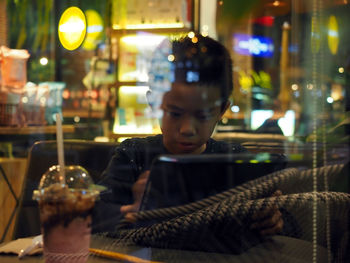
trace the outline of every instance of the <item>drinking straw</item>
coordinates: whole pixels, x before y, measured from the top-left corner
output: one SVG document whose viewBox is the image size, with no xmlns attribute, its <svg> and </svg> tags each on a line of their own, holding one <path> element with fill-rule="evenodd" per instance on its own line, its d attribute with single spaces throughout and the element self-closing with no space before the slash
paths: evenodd
<svg viewBox="0 0 350 263">
<path fill-rule="evenodd" d="M 133 256 L 125 254 L 112 251 L 100 250 L 102 249 L 89 248 L 90 253 L 102 257 L 119 260 L 124 262 L 137 263 L 161 263 L 163 262 L 147 260 Z"/>
<path fill-rule="evenodd" d="M 65 184 L 65 173 L 64 169 L 65 165 L 64 160 L 63 138 L 62 125 L 60 114 L 56 113 L 56 139 L 57 143 L 58 159 L 58 163 L 60 168 L 59 171 L 61 184 Z"/>
</svg>

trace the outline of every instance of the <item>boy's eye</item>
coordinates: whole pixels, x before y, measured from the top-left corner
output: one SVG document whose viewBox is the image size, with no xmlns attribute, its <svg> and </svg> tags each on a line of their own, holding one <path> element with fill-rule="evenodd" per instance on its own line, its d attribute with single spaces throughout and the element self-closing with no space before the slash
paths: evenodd
<svg viewBox="0 0 350 263">
<path fill-rule="evenodd" d="M 177 118 L 181 116 L 181 113 L 173 111 L 166 111 L 166 113 L 172 117 Z"/>
<path fill-rule="evenodd" d="M 198 117 L 196 118 L 202 121 L 210 120 L 212 117 L 212 115 L 210 114 L 199 114 L 195 117 Z"/>
</svg>

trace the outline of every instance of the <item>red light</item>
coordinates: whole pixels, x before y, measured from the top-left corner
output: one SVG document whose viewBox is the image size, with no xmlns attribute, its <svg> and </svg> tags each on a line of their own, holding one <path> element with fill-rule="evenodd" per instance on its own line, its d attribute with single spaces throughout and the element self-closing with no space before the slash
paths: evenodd
<svg viewBox="0 0 350 263">
<path fill-rule="evenodd" d="M 274 22 L 274 17 L 270 16 L 265 16 L 257 18 L 253 21 L 256 25 L 257 24 L 264 26 L 269 26 L 267 27 L 273 26 Z"/>
<path fill-rule="evenodd" d="M 79 108 L 80 106 L 80 104 L 78 100 L 74 100 L 73 103 L 73 107 L 75 108 Z"/>
</svg>

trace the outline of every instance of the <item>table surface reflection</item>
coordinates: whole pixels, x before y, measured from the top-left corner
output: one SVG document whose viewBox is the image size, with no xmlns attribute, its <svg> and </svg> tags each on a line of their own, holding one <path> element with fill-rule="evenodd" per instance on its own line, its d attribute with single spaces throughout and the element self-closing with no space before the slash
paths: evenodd
<svg viewBox="0 0 350 263">
<path fill-rule="evenodd" d="M 127 254 L 154 261 L 169 262 L 236 262 L 286 262 L 301 263 L 312 262 L 312 243 L 307 241 L 297 239 L 283 236 L 273 236 L 268 240 L 254 247 L 239 255 L 224 254 L 195 251 L 189 251 L 168 249 L 133 247 L 121 247 L 113 245 L 113 240 L 99 235 L 94 235 L 92 238 L 91 247 L 103 249 Z M 15 255 L 0 255 L 0 262 L 12 263 L 17 262 L 33 263 L 36 262 L 44 262 L 42 255 L 36 256 L 29 256 L 19 260 Z M 317 254 L 317 262 L 327 262 L 327 250 L 322 247 L 318 247 Z M 90 255 L 88 262 L 115 262 L 115 260 Z"/>
</svg>

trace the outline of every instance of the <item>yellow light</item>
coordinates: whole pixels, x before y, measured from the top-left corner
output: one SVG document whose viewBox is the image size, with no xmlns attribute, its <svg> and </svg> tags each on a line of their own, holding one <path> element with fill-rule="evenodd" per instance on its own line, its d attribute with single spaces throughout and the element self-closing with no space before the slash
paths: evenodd
<svg viewBox="0 0 350 263">
<path fill-rule="evenodd" d="M 291 88 L 293 88 L 291 89 L 295 91 L 298 90 L 298 88 L 299 88 L 297 84 L 292 84 Z"/>
<path fill-rule="evenodd" d="M 338 72 L 340 73 L 344 73 L 344 68 L 343 67 L 339 67 Z"/>
<path fill-rule="evenodd" d="M 228 122 L 228 118 L 222 118 L 222 120 L 221 120 L 223 124 L 227 124 Z"/>
<path fill-rule="evenodd" d="M 79 116 L 75 116 L 74 119 L 75 124 L 76 123 L 80 122 L 80 117 Z"/>
<path fill-rule="evenodd" d="M 48 59 L 46 57 L 42 57 L 42 59 L 41 57 L 39 61 L 40 63 L 40 64 L 44 66 L 48 64 Z"/>
<path fill-rule="evenodd" d="M 170 54 L 168 57 L 168 61 L 173 62 L 175 58 L 174 55 Z"/>
<path fill-rule="evenodd" d="M 95 10 L 90 9 L 85 11 L 86 21 L 87 19 L 87 24 L 86 37 L 83 43 L 82 47 L 87 50 L 94 50 L 96 47 L 98 43 L 102 38 L 102 33 L 104 28 L 103 25 L 103 21 L 101 17 Z"/>
<path fill-rule="evenodd" d="M 197 37 L 193 37 L 192 40 L 193 43 L 197 43 L 198 42 L 198 38 Z"/>
<path fill-rule="evenodd" d="M 247 74 L 243 71 L 239 71 L 239 83 L 242 89 L 247 92 L 248 91 L 250 90 L 254 82 L 251 76 Z"/>
<path fill-rule="evenodd" d="M 193 38 L 195 36 L 194 31 L 193 33 L 192 31 L 188 33 L 188 37 L 191 38 Z"/>
<path fill-rule="evenodd" d="M 82 43 L 85 37 L 86 33 L 86 19 L 84 13 L 77 7 L 70 7 L 64 11 L 59 21 L 58 29 L 58 33 L 59 39 L 63 47 L 69 50 L 74 50 L 78 48 Z"/>
<path fill-rule="evenodd" d="M 330 50 L 330 51 L 334 56 L 337 52 L 339 43 L 339 39 L 338 24 L 335 16 L 333 15 L 332 14 L 329 18 L 328 23 L 328 46 Z"/>
</svg>

